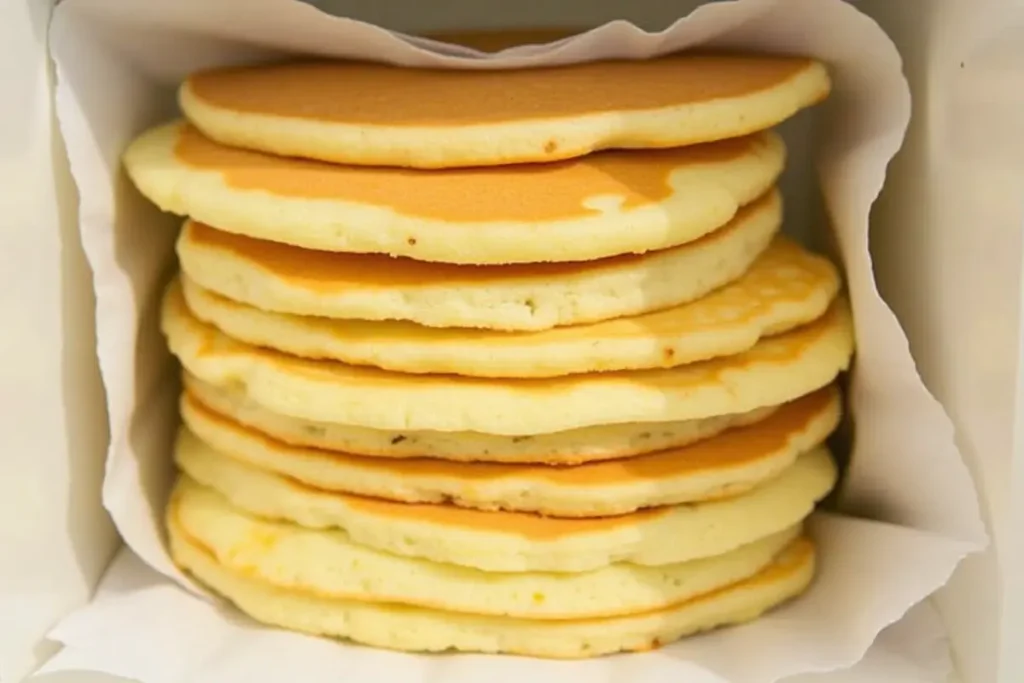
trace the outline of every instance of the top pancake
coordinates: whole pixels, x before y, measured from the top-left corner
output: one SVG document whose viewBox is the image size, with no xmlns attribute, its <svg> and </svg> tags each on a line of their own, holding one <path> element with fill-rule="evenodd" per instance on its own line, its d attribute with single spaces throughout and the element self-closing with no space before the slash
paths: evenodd
<svg viewBox="0 0 1024 683">
<path fill-rule="evenodd" d="M 434 171 L 348 166 L 274 156 L 218 144 L 185 123 L 172 123 L 147 131 L 131 144 L 123 157 L 127 172 L 140 191 L 162 209 L 187 216 L 220 230 L 321 251 L 388 254 L 426 261 L 470 264 L 495 264 L 580 261 L 667 248 L 696 240 L 728 223 L 742 207 L 768 192 L 784 167 L 785 148 L 779 136 L 770 132 L 685 148 L 628 152 L 610 151 L 559 163 Z"/>
<path fill-rule="evenodd" d="M 825 66 L 808 59 L 761 55 L 719 54 L 681 54 L 640 61 L 612 61 L 511 71 L 418 69 L 354 62 L 307 62 L 215 69 L 191 75 L 179 89 L 179 102 L 187 117 L 206 134 L 222 143 L 284 155 L 350 164 L 434 168 L 484 166 L 569 159 L 608 148 L 663 148 L 726 139 L 769 128 L 827 96 L 831 86 Z"/>
</svg>

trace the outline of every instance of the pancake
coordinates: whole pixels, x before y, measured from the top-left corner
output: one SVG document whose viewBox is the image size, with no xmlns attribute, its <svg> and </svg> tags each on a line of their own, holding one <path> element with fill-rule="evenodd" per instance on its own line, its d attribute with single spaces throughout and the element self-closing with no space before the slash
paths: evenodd
<svg viewBox="0 0 1024 683">
<path fill-rule="evenodd" d="M 623 318 L 587 325 L 524 333 L 427 327 L 405 322 L 344 321 L 263 311 L 216 294 L 182 276 L 182 289 L 188 307 L 196 317 L 241 341 L 308 358 L 320 358 L 402 372 L 454 374 L 483 377 L 529 378 L 592 372 L 672 367 L 747 351 L 762 337 L 789 331 L 821 317 L 840 289 L 839 273 L 831 263 L 780 237 L 740 279 L 691 303 L 630 318 Z"/>
<path fill-rule="evenodd" d="M 440 168 L 546 162 L 577 157 L 599 149 L 675 147 L 740 136 L 772 127 L 827 96 L 831 87 L 826 67 L 809 59 L 750 54 L 680 54 L 645 60 L 609 60 L 584 64 L 513 70 L 407 68 L 355 62 L 303 62 L 213 69 L 191 75 L 179 89 L 179 103 L 185 115 L 211 137 L 227 144 L 285 155 L 351 164 Z"/>
<path fill-rule="evenodd" d="M 448 503 L 478 509 L 536 512 L 554 517 L 586 517 L 618 515 L 649 507 L 686 503 L 738 495 L 782 473 L 802 454 L 823 442 L 838 424 L 840 413 L 839 391 L 831 386 L 786 405 L 762 422 L 729 431 L 687 447 L 637 457 L 569 467 L 476 462 L 460 463 L 428 458 L 383 459 L 291 446 L 249 429 L 186 398 L 182 402 L 183 428 L 217 451 L 244 463 L 293 479 L 314 488 L 413 503 Z"/>
<path fill-rule="evenodd" d="M 748 578 L 769 566 L 774 557 L 801 534 L 799 524 L 721 556 L 652 568 L 622 563 L 580 574 L 558 573 L 494 573 L 389 554 L 355 544 L 343 531 L 308 530 L 292 524 L 263 520 L 232 508 L 221 496 L 185 477 L 177 483 L 167 515 L 168 533 L 209 551 L 222 566 L 236 574 L 289 589 L 316 594 L 323 598 L 409 605 L 463 613 L 554 620 L 618 616 L 661 609 Z"/>
<path fill-rule="evenodd" d="M 692 241 L 725 225 L 742 206 L 758 198 L 774 184 L 784 165 L 785 147 L 777 134 L 770 132 L 688 148 L 625 152 L 613 151 L 553 164 L 425 171 L 377 167 L 344 166 L 268 155 L 216 144 L 185 123 L 170 123 L 148 131 L 131 144 L 123 157 L 128 174 L 140 191 L 163 210 L 186 216 L 228 232 L 324 251 L 388 254 L 424 261 L 469 264 L 495 264 L 580 261 L 666 248 Z"/>
<path fill-rule="evenodd" d="M 605 425 L 531 436 L 503 436 L 476 432 L 400 431 L 384 431 L 342 424 L 302 420 L 267 411 L 231 386 L 215 387 L 185 372 L 182 379 L 186 390 L 181 402 L 196 403 L 258 432 L 290 445 L 377 457 L 404 458 L 427 456 L 460 462 L 484 461 L 510 463 L 543 463 L 555 465 L 573 465 L 645 454 L 668 449 L 679 448 L 716 435 L 727 429 L 753 423 L 772 415 L 776 406 L 768 406 L 744 413 L 685 421 L 649 423 L 628 423 Z"/>
<path fill-rule="evenodd" d="M 320 490 L 246 464 L 218 452 L 186 431 L 179 433 L 174 453 L 176 464 L 191 478 L 223 495 L 235 508 L 259 517 L 288 521 L 310 529 L 340 528 L 347 532 L 353 543 L 398 555 L 498 572 L 548 571 L 580 573 L 623 561 L 646 566 L 660 566 L 720 555 L 784 530 L 805 519 L 836 482 L 836 468 L 824 447 L 812 450 L 777 477 L 743 495 L 727 499 L 644 510 L 616 517 L 564 519 L 517 512 L 482 511 L 441 504 L 409 504 Z"/>
<path fill-rule="evenodd" d="M 238 342 L 192 316 L 177 285 L 170 286 L 162 306 L 162 326 L 171 350 L 190 373 L 215 386 L 235 385 L 257 403 L 274 412 L 299 418 L 389 430 L 473 431 L 509 435 L 534 435 L 609 423 L 687 420 L 737 413 L 786 402 L 827 385 L 848 366 L 853 350 L 852 324 L 846 302 L 838 299 L 822 318 L 795 331 L 768 338 L 745 353 L 670 369 L 589 374 L 555 378 L 514 380 L 403 374 L 327 361 L 313 361 Z"/>
<path fill-rule="evenodd" d="M 690 634 L 757 618 L 764 612 L 802 593 L 812 582 L 815 569 L 814 545 L 807 539 L 797 539 L 763 571 L 747 579 L 663 609 L 628 616 L 557 621 L 463 614 L 401 605 L 375 603 L 327 597 L 312 591 L 290 589 L 249 577 L 219 564 L 210 551 L 182 536 L 171 535 L 171 553 L 177 564 L 259 622 L 312 634 L 347 638 L 364 645 L 401 650 L 437 652 L 454 650 L 489 653 L 501 653 L 554 658 L 583 658 L 618 652 L 648 650 Z"/>
<path fill-rule="evenodd" d="M 507 330 L 540 330 L 557 326 L 587 323 L 662 309 L 693 301 L 741 277 L 768 246 L 782 223 L 782 201 L 774 190 L 740 211 L 729 225 L 701 239 L 682 246 L 638 256 L 620 256 L 590 262 L 504 266 L 462 266 L 422 262 L 377 255 L 355 255 L 313 251 L 235 235 L 187 220 L 176 245 L 182 270 L 197 285 L 236 301 L 268 311 L 348 319 L 379 320 L 405 320 L 432 327 L 468 327 Z"/>
</svg>

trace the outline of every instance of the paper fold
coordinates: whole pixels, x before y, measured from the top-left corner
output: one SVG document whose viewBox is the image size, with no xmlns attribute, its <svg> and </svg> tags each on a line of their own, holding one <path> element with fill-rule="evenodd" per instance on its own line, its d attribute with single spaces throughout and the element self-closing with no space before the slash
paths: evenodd
<svg viewBox="0 0 1024 683">
<path fill-rule="evenodd" d="M 40 672 L 95 670 L 149 683 L 249 683 L 254 680 L 301 680 L 305 683 L 326 683 L 337 680 L 339 670 L 351 681 L 375 681 L 387 678 L 415 683 L 476 683 L 481 680 L 514 683 L 535 678 L 552 681 L 571 676 L 583 680 L 627 680 L 631 683 L 662 683 L 668 681 L 721 683 L 729 672 L 737 648 L 765 638 L 775 647 L 781 635 L 759 623 L 730 631 L 730 643 L 706 636 L 687 641 L 684 649 L 666 648 L 657 652 L 577 662 L 549 661 L 510 657 L 448 656 L 423 657 L 354 646 L 340 647 L 332 642 L 256 626 L 240 616 L 227 616 L 206 601 L 185 595 L 169 581 L 160 578 L 128 550 L 121 554 L 106 577 L 93 604 L 64 622 L 52 635 L 67 647 Z M 809 673 L 783 679 L 789 683 L 872 683 L 879 681 L 934 683 L 947 680 L 951 666 L 941 622 L 928 602 L 913 608 L 904 620 L 886 629 L 864 659 L 851 668 L 827 673 Z M 833 563 L 850 563 L 847 571 L 861 573 L 860 581 L 873 582 L 872 572 L 885 571 L 885 561 L 877 552 L 871 525 L 823 516 L 817 530 L 825 534 L 850 524 L 865 547 L 851 546 L 847 549 L 857 557 L 833 555 Z M 798 631 L 802 649 L 811 650 L 829 636 L 807 632 L 821 616 L 838 618 L 836 629 L 858 628 L 858 608 L 840 600 L 824 615 L 814 615 L 798 604 L 787 619 Z M 914 542 L 913 535 L 894 527 L 883 532 L 888 543 Z M 684 662 L 696 650 L 707 669 Z M 828 650 L 815 654 L 820 664 L 837 654 Z M 887 605 L 891 615 L 904 612 L 906 605 Z M 828 592 L 830 585 L 817 585 L 813 591 Z M 939 563 L 950 561 L 949 557 L 933 557 Z M 161 620 L 147 617 L 154 614 L 165 615 Z M 751 669 L 761 662 L 747 661 Z M 479 666 L 488 667 L 482 678 Z M 886 602 L 881 594 L 873 602 Z M 180 624 L 190 625 L 183 633 Z"/>
</svg>

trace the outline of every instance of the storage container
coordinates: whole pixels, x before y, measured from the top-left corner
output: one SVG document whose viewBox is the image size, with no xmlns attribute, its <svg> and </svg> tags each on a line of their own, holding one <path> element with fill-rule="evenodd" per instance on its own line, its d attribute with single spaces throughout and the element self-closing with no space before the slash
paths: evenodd
<svg viewBox="0 0 1024 683">
<path fill-rule="evenodd" d="M 879 23 L 899 49 L 913 98 L 911 124 L 871 215 L 871 254 L 879 290 L 897 315 L 926 386 L 941 403 L 956 428 L 956 441 L 978 489 L 991 546 L 963 561 L 946 587 L 881 637 L 858 670 L 820 677 L 821 682 L 905 680 L 939 669 L 946 650 L 944 628 L 961 683 L 1014 683 L 1024 679 L 1024 654 L 1016 644 L 1024 637 L 1024 518 L 1021 429 L 1017 406 L 1021 383 L 1021 291 L 1024 170 L 1024 48 L 1024 6 L 1011 1 L 977 0 L 902 3 L 862 0 L 851 4 Z M 0 452 L 0 678 L 10 682 L 38 667 L 72 683 L 107 679 L 67 671 L 91 666 L 96 654 L 64 650 L 43 638 L 56 624 L 89 601 L 121 544 L 100 498 L 110 432 L 106 406 L 112 388 L 103 385 L 97 360 L 94 286 L 79 234 L 81 192 L 90 192 L 90 179 L 73 178 L 54 102 L 58 79 L 48 51 L 53 4 L 48 0 L 18 0 L 0 6 L 0 43 L 6 51 L 0 74 L 6 95 L 0 108 L 0 260 L 4 281 L 0 302 L 3 323 L 0 387 L 4 419 Z M 633 2 L 489 3 L 449 0 L 420 5 L 409 0 L 373 5 L 352 0 L 322 0 L 313 4 L 331 13 L 414 34 L 460 28 L 559 26 L 586 29 L 622 17 L 647 30 L 662 30 L 699 3 Z M 177 28 L 156 33 L 146 29 L 144 4 L 102 24 L 93 39 L 117 46 L 91 74 L 97 80 L 119 71 L 121 63 L 154 53 L 147 41 L 175 41 L 175 31 L 190 35 L 195 63 L 215 62 L 225 47 L 221 40 L 195 40 L 204 10 L 195 2 L 165 3 L 164 20 Z M 786 182 L 792 226 L 808 226 L 826 215 L 813 185 L 791 173 Z M 806 129 L 817 124 L 813 115 L 786 124 L 793 168 L 809 170 L 814 149 Z M 126 258 L 147 277 L 161 277 L 167 261 L 167 238 L 154 238 L 153 246 Z M 155 100 L 130 113 L 94 100 L 83 105 L 127 127 L 138 127 L 128 119 L 168 111 L 168 100 Z M 208 22 L 221 5 L 242 12 L 240 2 L 205 0 Z M 247 4 L 244 25 L 276 1 L 263 0 Z M 160 376 L 137 378 L 139 387 L 157 386 Z M 865 488 L 854 503 L 867 508 L 871 502 Z M 153 59 L 143 69 L 159 75 L 163 66 Z M 117 7 L 117 0 L 94 0 L 94 7 Z M 928 471 L 908 486 L 929 486 Z M 766 5 L 802 4 L 795 0 L 774 0 Z M 811 683 L 820 679 L 810 675 L 789 680 Z M 972 535 L 971 520 L 965 520 L 963 537 Z M 87 129 L 69 132 L 87 140 Z M 123 652 L 125 662 L 142 654 Z M 63 107 L 77 106 L 66 94 Z"/>
</svg>

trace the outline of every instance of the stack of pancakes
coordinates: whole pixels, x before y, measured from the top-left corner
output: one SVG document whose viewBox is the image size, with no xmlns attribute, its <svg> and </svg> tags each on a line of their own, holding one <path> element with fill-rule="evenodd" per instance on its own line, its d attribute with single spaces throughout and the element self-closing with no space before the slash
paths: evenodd
<svg viewBox="0 0 1024 683">
<path fill-rule="evenodd" d="M 775 184 L 784 166 L 785 144 L 769 128 L 828 94 L 827 71 L 810 60 L 756 56 L 681 55 L 654 60 L 500 72 L 420 70 L 352 63 L 301 63 L 207 71 L 188 78 L 179 93 L 186 120 L 147 131 L 126 151 L 125 164 L 138 189 L 163 209 L 187 216 L 177 246 L 181 269 L 163 299 L 162 328 L 184 369 L 183 424 L 174 450 L 181 473 L 167 512 L 171 552 L 179 566 L 262 622 L 384 647 L 421 651 L 455 650 L 574 657 L 643 650 L 698 631 L 751 619 L 803 591 L 814 576 L 814 548 L 801 525 L 837 477 L 824 441 L 840 421 L 837 379 L 854 351 L 850 319 L 835 266 L 779 235 L 783 208 Z"/>
</svg>

